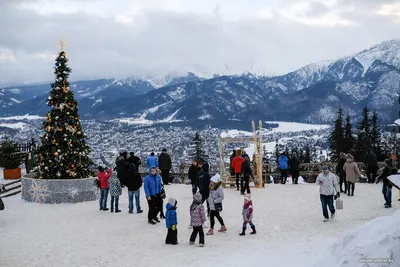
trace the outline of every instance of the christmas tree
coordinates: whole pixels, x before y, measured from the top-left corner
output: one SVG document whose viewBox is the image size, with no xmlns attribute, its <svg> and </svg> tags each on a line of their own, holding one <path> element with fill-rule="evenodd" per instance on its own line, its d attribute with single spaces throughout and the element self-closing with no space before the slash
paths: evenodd
<svg viewBox="0 0 400 267">
<path fill-rule="evenodd" d="M 43 124 L 44 133 L 41 137 L 41 145 L 38 150 L 38 157 L 40 178 L 47 179 L 76 179 L 94 176 L 91 170 L 92 161 L 89 155 L 90 149 L 87 143 L 87 138 L 82 129 L 78 113 L 77 102 L 74 97 L 74 93 L 69 88 L 69 82 L 68 80 L 71 69 L 67 66 L 68 60 L 64 51 L 65 42 L 61 39 L 59 46 L 61 51 L 55 61 L 55 82 L 51 84 L 51 90 L 46 104 L 51 107 Z"/>
</svg>

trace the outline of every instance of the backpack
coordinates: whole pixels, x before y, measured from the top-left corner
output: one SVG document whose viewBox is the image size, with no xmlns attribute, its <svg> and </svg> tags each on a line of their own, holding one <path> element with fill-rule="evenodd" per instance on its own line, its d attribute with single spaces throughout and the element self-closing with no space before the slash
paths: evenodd
<svg viewBox="0 0 400 267">
<path fill-rule="evenodd" d="M 94 181 L 94 185 L 98 188 L 100 188 L 100 183 L 99 179 L 95 179 Z"/>
</svg>

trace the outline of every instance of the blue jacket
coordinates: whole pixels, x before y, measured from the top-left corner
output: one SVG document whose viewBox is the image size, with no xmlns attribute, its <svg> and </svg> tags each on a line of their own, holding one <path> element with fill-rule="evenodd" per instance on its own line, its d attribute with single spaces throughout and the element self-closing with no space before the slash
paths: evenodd
<svg viewBox="0 0 400 267">
<path fill-rule="evenodd" d="M 158 160 L 156 156 L 149 156 L 147 159 L 147 165 L 149 168 L 149 173 L 151 172 L 151 168 L 154 167 L 158 168 L 159 164 L 158 166 Z"/>
<path fill-rule="evenodd" d="M 289 161 L 287 157 L 284 155 L 280 155 L 280 157 L 278 159 L 279 168 L 282 170 L 287 170 L 288 168 L 288 161 Z"/>
<path fill-rule="evenodd" d="M 166 228 L 172 228 L 172 225 L 177 225 L 177 216 L 176 207 L 173 207 L 171 204 L 167 203 L 166 208 L 166 218 L 165 220 L 166 224 Z"/>
<path fill-rule="evenodd" d="M 144 189 L 146 197 L 147 198 L 161 193 L 162 186 L 161 181 L 161 177 L 158 175 L 155 176 L 155 177 L 150 174 L 146 176 L 144 180 Z"/>
</svg>

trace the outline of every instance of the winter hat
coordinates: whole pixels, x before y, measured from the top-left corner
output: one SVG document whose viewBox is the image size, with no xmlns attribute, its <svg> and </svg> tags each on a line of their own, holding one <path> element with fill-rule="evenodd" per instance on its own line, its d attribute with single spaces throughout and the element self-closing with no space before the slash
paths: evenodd
<svg viewBox="0 0 400 267">
<path fill-rule="evenodd" d="M 244 196 L 244 199 L 248 201 L 249 201 L 253 200 L 251 198 L 251 196 L 252 195 L 248 194 Z"/>
<path fill-rule="evenodd" d="M 347 154 L 347 158 L 351 160 L 354 160 L 354 156 L 350 155 L 352 154 Z"/>
<path fill-rule="evenodd" d="M 169 204 L 174 207 L 177 205 L 177 200 L 174 198 L 169 198 L 168 200 L 168 204 Z"/>
<path fill-rule="evenodd" d="M 167 149 L 163 148 L 162 151 L 163 152 L 167 152 Z"/>
<path fill-rule="evenodd" d="M 322 167 L 323 172 L 324 171 L 325 173 L 325 171 L 329 171 L 329 167 L 325 165 Z"/>
<path fill-rule="evenodd" d="M 210 181 L 215 182 L 213 183 L 218 183 L 220 180 L 220 175 L 219 174 L 215 174 L 211 179 Z"/>
</svg>

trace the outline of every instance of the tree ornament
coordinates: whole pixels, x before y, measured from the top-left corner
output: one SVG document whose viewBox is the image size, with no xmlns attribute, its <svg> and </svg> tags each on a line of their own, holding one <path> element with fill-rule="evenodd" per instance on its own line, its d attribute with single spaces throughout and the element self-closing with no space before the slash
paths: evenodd
<svg viewBox="0 0 400 267">
<path fill-rule="evenodd" d="M 58 156 L 58 152 L 54 152 L 54 156 Z"/>
<path fill-rule="evenodd" d="M 64 87 L 63 90 L 64 88 L 64 92 L 68 92 L 69 91 L 69 87 Z"/>
</svg>

